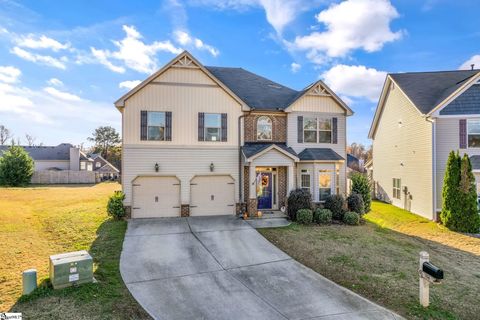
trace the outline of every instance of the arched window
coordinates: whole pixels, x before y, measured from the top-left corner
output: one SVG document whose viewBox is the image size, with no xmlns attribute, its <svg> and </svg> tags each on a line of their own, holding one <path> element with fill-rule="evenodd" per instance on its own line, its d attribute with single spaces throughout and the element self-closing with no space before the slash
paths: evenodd
<svg viewBox="0 0 480 320">
<path fill-rule="evenodd" d="M 272 120 L 267 116 L 260 116 L 257 120 L 257 140 L 272 140 Z"/>
</svg>

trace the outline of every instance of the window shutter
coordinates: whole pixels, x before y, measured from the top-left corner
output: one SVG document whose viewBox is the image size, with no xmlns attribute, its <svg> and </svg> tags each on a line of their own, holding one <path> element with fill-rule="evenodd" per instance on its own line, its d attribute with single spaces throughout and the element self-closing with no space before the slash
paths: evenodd
<svg viewBox="0 0 480 320">
<path fill-rule="evenodd" d="M 198 141 L 204 141 L 204 113 L 198 113 Z"/>
<path fill-rule="evenodd" d="M 166 112 L 165 115 L 165 141 L 171 141 L 172 139 L 172 112 Z"/>
<path fill-rule="evenodd" d="M 338 127 L 337 123 L 338 121 L 336 117 L 332 118 L 332 142 L 333 144 L 337 144 L 338 142 Z"/>
<path fill-rule="evenodd" d="M 298 143 L 303 143 L 303 116 L 298 116 L 297 119 L 297 139 Z"/>
<path fill-rule="evenodd" d="M 466 149 L 467 147 L 467 130 L 466 119 L 460 119 L 459 122 L 459 144 L 460 149 Z"/>
<path fill-rule="evenodd" d="M 228 132 L 227 127 L 227 115 L 226 113 L 222 113 L 221 116 L 221 141 L 226 142 L 228 135 L 227 137 Z"/>
<path fill-rule="evenodd" d="M 148 115 L 147 111 L 143 111 L 142 109 L 141 114 L 141 119 L 140 130 L 140 140 L 147 140 L 147 119 Z"/>
</svg>

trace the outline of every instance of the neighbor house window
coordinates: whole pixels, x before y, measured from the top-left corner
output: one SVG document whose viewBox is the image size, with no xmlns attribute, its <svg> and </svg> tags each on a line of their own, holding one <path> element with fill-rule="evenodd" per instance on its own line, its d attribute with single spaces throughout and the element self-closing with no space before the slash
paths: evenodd
<svg viewBox="0 0 480 320">
<path fill-rule="evenodd" d="M 147 117 L 147 140 L 154 140 L 161 141 L 165 140 L 165 112 L 148 112 Z"/>
<path fill-rule="evenodd" d="M 301 170 L 301 189 L 311 192 L 311 176 L 308 170 Z"/>
<path fill-rule="evenodd" d="M 330 170 L 320 170 L 318 180 L 319 178 L 319 201 L 324 201 L 331 195 L 332 177 L 332 171 Z"/>
<path fill-rule="evenodd" d="M 204 118 L 205 124 L 205 141 L 221 141 L 221 114 L 210 114 L 206 113 Z"/>
<path fill-rule="evenodd" d="M 397 199 L 401 199 L 401 179 L 393 178 L 393 198 Z"/>
<path fill-rule="evenodd" d="M 267 116 L 262 116 L 257 119 L 257 140 L 272 140 L 272 120 Z"/>
<path fill-rule="evenodd" d="M 469 119 L 467 123 L 467 127 L 468 141 L 468 147 L 471 148 L 480 148 L 480 119 Z"/>
<path fill-rule="evenodd" d="M 80 170 L 85 170 L 86 168 L 86 163 L 84 162 L 80 162 Z"/>
<path fill-rule="evenodd" d="M 315 118 L 309 118 L 305 117 L 303 121 L 303 126 L 304 142 L 311 143 L 316 143 L 317 141 L 317 119 Z"/>
<path fill-rule="evenodd" d="M 95 164 L 96 168 L 100 168 L 101 167 L 101 163 L 99 162 L 98 162 Z"/>
<path fill-rule="evenodd" d="M 305 117 L 304 120 L 303 135 L 304 133 L 304 142 L 311 143 L 332 143 L 332 123 L 331 119 L 321 118 L 309 118 Z"/>
</svg>

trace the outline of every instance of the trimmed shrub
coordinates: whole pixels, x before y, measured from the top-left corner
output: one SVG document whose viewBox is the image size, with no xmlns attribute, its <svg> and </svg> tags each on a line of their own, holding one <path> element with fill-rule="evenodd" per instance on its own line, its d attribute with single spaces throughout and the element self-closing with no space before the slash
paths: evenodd
<svg viewBox="0 0 480 320">
<path fill-rule="evenodd" d="M 332 213 L 329 209 L 325 209 L 317 208 L 314 213 L 314 222 L 321 224 L 330 224 L 332 220 Z"/>
<path fill-rule="evenodd" d="M 291 191 L 287 200 L 287 211 L 289 218 L 293 221 L 297 220 L 296 219 L 297 212 L 302 209 L 312 209 L 312 203 L 311 196 L 310 192 L 302 189 L 296 189 Z"/>
<path fill-rule="evenodd" d="M 347 198 L 347 202 L 348 210 L 351 211 L 358 213 L 360 215 L 364 214 L 364 203 L 363 198 L 360 194 L 352 193 Z"/>
<path fill-rule="evenodd" d="M 345 205 L 345 201 L 343 196 L 341 195 L 330 195 L 326 200 L 324 204 L 324 208 L 329 209 L 332 213 L 332 215 L 333 219 L 342 221 L 341 220 L 343 219 Z"/>
<path fill-rule="evenodd" d="M 125 195 L 123 192 L 119 191 L 115 191 L 114 193 L 109 199 L 107 206 L 107 211 L 109 215 L 118 220 L 123 218 L 124 216 L 125 218 L 125 209 L 123 205 L 123 200 L 125 199 Z"/>
<path fill-rule="evenodd" d="M 308 225 L 306 224 L 311 224 L 313 220 L 313 215 L 312 210 L 308 209 L 301 209 L 297 211 L 296 218 L 298 223 Z"/>
<path fill-rule="evenodd" d="M 358 225 L 360 221 L 360 216 L 358 213 L 350 211 L 349 211 L 345 213 L 343 218 L 343 222 L 348 225 Z"/>
<path fill-rule="evenodd" d="M 29 184 L 34 171 L 34 161 L 26 151 L 21 147 L 12 145 L 6 152 L 0 152 L 0 185 L 10 186 L 14 187 L 19 186 L 23 186 Z"/>
<path fill-rule="evenodd" d="M 352 195 L 354 193 L 359 194 L 362 196 L 364 204 L 364 208 L 363 213 L 368 213 L 371 209 L 371 187 L 367 177 L 365 174 L 357 173 L 353 173 L 351 176 L 352 185 L 351 190 Z"/>
</svg>

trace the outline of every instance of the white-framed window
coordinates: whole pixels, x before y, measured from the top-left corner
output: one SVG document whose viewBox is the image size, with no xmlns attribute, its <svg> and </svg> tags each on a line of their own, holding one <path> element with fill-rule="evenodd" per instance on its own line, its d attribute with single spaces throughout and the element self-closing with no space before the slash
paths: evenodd
<svg viewBox="0 0 480 320">
<path fill-rule="evenodd" d="M 468 119 L 467 122 L 467 133 L 468 147 L 471 148 L 480 148 L 480 119 Z"/>
<path fill-rule="evenodd" d="M 80 170 L 86 170 L 86 163 L 82 161 L 80 163 Z"/>
<path fill-rule="evenodd" d="M 332 143 L 332 120 L 329 118 L 313 118 L 305 117 L 303 121 L 303 133 L 304 137 L 303 141 L 307 143 Z"/>
<path fill-rule="evenodd" d="M 165 140 L 165 112 L 153 112 L 149 111 L 147 114 L 147 140 L 152 140 L 161 141 Z"/>
<path fill-rule="evenodd" d="M 319 201 L 324 201 L 331 195 L 332 191 L 332 170 L 319 170 L 318 182 L 319 192 Z"/>
<path fill-rule="evenodd" d="M 272 140 L 272 121 L 270 117 L 266 116 L 260 116 L 257 120 L 257 140 Z"/>
<path fill-rule="evenodd" d="M 395 178 L 393 178 L 393 198 L 397 199 L 401 199 L 401 179 Z"/>
<path fill-rule="evenodd" d="M 204 133 L 205 141 L 221 141 L 221 114 L 205 113 L 204 118 Z"/>
<path fill-rule="evenodd" d="M 301 172 L 300 178 L 301 186 L 300 184 L 301 189 L 311 192 L 311 176 L 308 170 L 303 169 Z"/>
<path fill-rule="evenodd" d="M 96 165 L 95 163 L 96 168 L 100 168 L 101 167 L 101 163 L 100 162 L 96 162 Z"/>
</svg>

